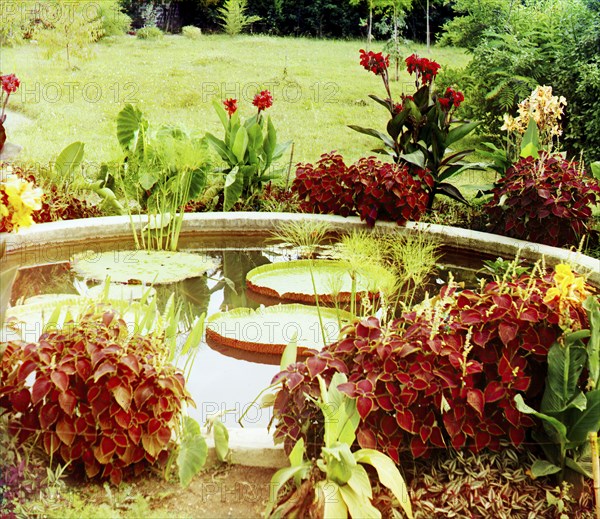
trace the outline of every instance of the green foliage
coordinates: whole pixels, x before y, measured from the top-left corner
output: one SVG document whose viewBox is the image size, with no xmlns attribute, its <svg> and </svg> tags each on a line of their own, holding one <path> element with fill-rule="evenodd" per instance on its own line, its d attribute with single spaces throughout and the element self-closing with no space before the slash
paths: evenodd
<svg viewBox="0 0 600 519">
<path fill-rule="evenodd" d="M 135 33 L 138 39 L 154 41 L 162 39 L 164 35 L 163 31 L 157 27 L 152 26 L 148 27 L 144 27 L 140 29 Z"/>
<path fill-rule="evenodd" d="M 580 330 L 567 333 L 552 345 L 548 353 L 548 371 L 544 392 L 539 411 L 527 406 L 520 395 L 515 396 L 518 411 L 535 416 L 543 421 L 543 429 L 535 437 L 547 457 L 547 461 L 537 460 L 532 467 L 532 473 L 536 476 L 559 474 L 560 480 L 564 479 L 570 470 L 587 477 L 592 477 L 591 468 L 590 446 L 588 440 L 588 433 L 600 431 L 600 306 L 596 298 L 590 295 L 584 304 L 589 316 L 590 330 Z"/>
<path fill-rule="evenodd" d="M 101 0 L 98 4 L 98 15 L 102 21 L 103 37 L 117 36 L 125 34 L 131 29 L 131 18 L 123 12 L 119 0 Z"/>
<path fill-rule="evenodd" d="M 218 10 L 219 14 L 218 17 L 221 21 L 221 25 L 226 33 L 232 36 L 240 34 L 247 26 L 262 19 L 255 15 L 250 16 L 246 15 L 247 0 L 226 0 L 223 6 Z"/>
<path fill-rule="evenodd" d="M 276 130 L 271 120 L 270 116 L 264 117 L 261 111 L 255 115 L 242 121 L 237 110 L 229 116 L 220 102 L 214 101 L 213 105 L 225 130 L 224 140 L 219 139 L 209 132 L 205 133 L 208 143 L 228 165 L 223 172 L 225 176 L 224 197 L 223 211 L 230 211 L 240 198 L 247 199 L 252 195 L 262 189 L 264 183 L 278 176 L 282 169 L 273 169 L 291 143 L 278 143 Z"/>
<path fill-rule="evenodd" d="M 73 68 L 72 58 L 89 59 L 92 54 L 91 44 L 101 38 L 103 34 L 103 21 L 98 15 L 97 5 L 91 10 L 90 4 L 73 2 L 66 0 L 55 0 L 51 10 L 52 14 L 51 19 L 41 19 L 45 29 L 39 31 L 37 38 L 41 45 L 45 47 L 47 56 L 52 57 L 63 52 L 69 69 Z"/>
<path fill-rule="evenodd" d="M 202 36 L 202 32 L 200 28 L 193 26 L 184 26 L 182 29 L 182 35 L 187 38 L 194 40 L 198 39 Z"/>
<path fill-rule="evenodd" d="M 265 517 L 282 517 L 294 507 L 301 517 L 313 505 L 322 517 L 345 517 L 349 513 L 351 517 L 381 517 L 381 512 L 372 504 L 373 494 L 371 482 L 363 464 L 373 467 L 381 484 L 390 491 L 408 519 L 413 517 L 407 487 L 395 463 L 387 456 L 373 449 L 361 449 L 352 453 L 351 448 L 354 443 L 359 420 L 356 402 L 340 391 L 338 386 L 347 382 L 346 376 L 336 372 L 328 386 L 322 378 L 318 376 L 320 397 L 314 401 L 324 417 L 324 437 L 320 457 L 316 460 L 307 460 L 304 440 L 298 440 L 289 456 L 291 466 L 281 469 L 275 473 L 271 481 L 271 493 Z M 278 495 L 288 481 L 293 479 L 296 490 L 282 497 Z M 314 500 L 314 504 L 304 495 L 307 491 Z M 312 488 L 307 488 L 307 482 Z"/>
<path fill-rule="evenodd" d="M 208 157 L 208 146 L 205 140 L 189 135 L 176 127 L 163 127 L 154 133 L 149 133 L 149 124 L 139 109 L 128 103 L 117 116 L 117 136 L 124 155 L 116 169 L 107 173 L 107 177 L 117 180 L 126 198 L 133 197 L 133 202 L 148 213 L 148 222 L 141 235 L 141 247 L 151 249 L 165 249 L 176 250 L 186 204 L 200 195 L 206 185 L 206 172 L 210 165 Z M 139 247 L 137 231 L 133 230 Z"/>
</svg>

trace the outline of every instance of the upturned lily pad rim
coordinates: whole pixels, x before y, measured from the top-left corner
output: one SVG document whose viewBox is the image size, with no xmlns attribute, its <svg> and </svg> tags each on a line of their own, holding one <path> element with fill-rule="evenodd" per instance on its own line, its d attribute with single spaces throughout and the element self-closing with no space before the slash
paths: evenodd
<svg viewBox="0 0 600 519">
<path fill-rule="evenodd" d="M 264 319 L 271 319 L 268 324 L 272 324 L 277 317 L 288 316 L 288 322 L 297 322 L 301 315 L 311 314 L 315 323 L 319 324 L 318 310 L 324 319 L 341 320 L 340 330 L 357 318 L 348 311 L 330 308 L 317 308 L 313 306 L 295 303 L 293 304 L 283 304 L 255 309 L 242 307 L 223 312 L 218 312 L 209 316 L 206 322 L 206 341 L 209 346 L 216 345 L 258 353 L 274 355 L 281 355 L 288 344 L 279 343 L 257 342 L 243 340 L 237 337 L 226 336 L 217 332 L 215 324 L 220 322 L 231 323 L 238 319 L 244 319 L 251 318 L 255 324 Z M 314 354 L 317 350 L 302 345 L 301 338 L 298 338 L 298 355 L 305 357 Z"/>
<path fill-rule="evenodd" d="M 313 276 L 318 277 L 323 275 L 322 271 L 328 271 L 327 275 L 338 269 L 343 274 L 348 274 L 351 269 L 350 263 L 342 260 L 317 259 L 319 260 L 302 259 L 283 262 L 273 263 L 259 266 L 251 270 L 246 276 L 246 285 L 250 291 L 271 298 L 300 303 L 315 304 L 315 295 L 311 281 L 307 283 L 306 290 L 301 291 L 290 291 L 281 293 L 264 283 L 260 282 L 257 278 L 271 277 L 273 279 L 285 278 L 290 272 L 296 272 L 306 270 L 308 278 L 312 269 Z M 359 270 L 359 274 L 369 279 L 377 287 L 377 278 L 386 279 L 389 284 L 394 285 L 393 274 L 384 268 L 376 265 L 370 265 Z M 341 291 L 336 295 L 324 292 L 318 294 L 319 302 L 324 304 L 345 303 L 351 301 L 352 295 L 350 291 Z M 358 287 L 355 297 L 358 302 L 365 296 L 367 291 Z M 368 296 L 373 297 L 376 293 L 371 291 Z"/>
</svg>

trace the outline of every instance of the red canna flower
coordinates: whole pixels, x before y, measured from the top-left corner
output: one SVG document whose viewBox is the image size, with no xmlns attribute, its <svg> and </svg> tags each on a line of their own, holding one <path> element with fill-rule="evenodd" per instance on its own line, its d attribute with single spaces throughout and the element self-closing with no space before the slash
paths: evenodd
<svg viewBox="0 0 600 519">
<path fill-rule="evenodd" d="M 449 111 L 453 105 L 457 109 L 464 100 L 464 96 L 462 92 L 455 90 L 451 87 L 447 87 L 444 97 L 438 98 L 438 101 L 442 107 L 444 111 Z"/>
<path fill-rule="evenodd" d="M 418 85 L 421 81 L 425 85 L 431 84 L 431 83 L 441 67 L 437 62 L 424 58 L 419 58 L 417 54 L 412 54 L 405 60 L 409 74 L 416 74 Z"/>
<path fill-rule="evenodd" d="M 13 93 L 17 90 L 20 85 L 20 81 L 15 74 L 6 75 L 0 76 L 0 80 L 2 85 L 2 89 L 9 95 Z"/>
<path fill-rule="evenodd" d="M 231 98 L 224 100 L 223 102 L 225 109 L 230 117 L 236 112 L 238 107 L 237 104 L 237 99 Z"/>
<path fill-rule="evenodd" d="M 273 102 L 273 98 L 271 94 L 268 90 L 264 90 L 257 94 L 256 94 L 253 100 L 252 104 L 258 108 L 259 114 L 263 110 L 265 110 L 272 106 Z"/>
<path fill-rule="evenodd" d="M 438 98 L 438 102 L 439 102 L 441 106 L 444 111 L 448 111 L 452 103 L 451 99 L 443 97 L 439 97 L 441 98 Z"/>
<path fill-rule="evenodd" d="M 360 52 L 360 64 L 367 70 L 372 72 L 377 75 L 383 75 L 389 66 L 389 55 L 385 56 L 380 52 L 379 53 L 375 53 L 372 51 L 367 52 L 361 48 Z"/>
</svg>

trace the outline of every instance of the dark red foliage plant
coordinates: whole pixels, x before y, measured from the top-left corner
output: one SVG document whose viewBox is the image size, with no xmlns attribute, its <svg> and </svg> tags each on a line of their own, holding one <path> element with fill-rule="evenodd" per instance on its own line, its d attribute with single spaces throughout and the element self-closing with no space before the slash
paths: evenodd
<svg viewBox="0 0 600 519">
<path fill-rule="evenodd" d="M 490 219 L 491 230 L 499 234 L 555 246 L 576 245 L 586 233 L 592 217 L 592 206 L 600 201 L 600 188 L 596 180 L 585 175 L 576 162 L 570 162 L 557 155 L 550 155 L 541 151 L 539 158 L 528 157 L 521 159 L 506 171 L 506 175 L 498 181 L 493 191 L 493 199 L 487 204 L 486 209 Z"/>
<path fill-rule="evenodd" d="M 292 187 L 300 199 L 300 207 L 302 211 L 346 216 L 358 214 L 371 227 L 378 219 L 395 221 L 400 225 L 409 220 L 419 220 L 426 209 L 429 198 L 426 187 L 433 185 L 433 178 L 424 170 L 412 170 L 405 164 L 384 163 L 373 157 L 365 158 L 348 167 L 340 155 L 333 152 L 322 156 L 315 166 L 311 164 L 299 164 Z"/>
<path fill-rule="evenodd" d="M 524 442 L 527 430 L 536 424 L 532 418 L 519 412 L 514 404 L 514 396 L 521 393 L 534 407 L 542 394 L 547 367 L 546 358 L 549 348 L 562 333 L 561 324 L 568 320 L 573 330 L 588 327 L 587 316 L 580 303 L 546 295 L 555 284 L 553 274 L 532 277 L 522 276 L 509 282 L 489 282 L 476 291 L 468 290 L 458 291 L 454 285 L 445 286 L 437 296 L 385 326 L 372 316 L 345 328 L 340 339 L 306 361 L 292 365 L 274 378 L 283 383 L 274 403 L 275 439 L 283 442 L 288 453 L 301 436 L 312 453 L 318 453 L 322 444 L 319 410 L 312 400 L 318 393 L 318 374 L 328 382 L 336 371 L 346 373 L 349 381 L 338 388 L 355 399 L 360 416 L 356 439 L 361 447 L 378 449 L 399 462 L 400 452 L 409 448 L 414 457 L 428 456 L 433 449 L 466 448 L 478 452 L 485 448 L 497 450 L 503 440 L 517 447 Z"/>
<path fill-rule="evenodd" d="M 185 403 L 193 403 L 186 389 L 183 374 L 166 362 L 164 343 L 159 336 L 130 334 L 126 323 L 109 310 L 98 308 L 83 317 L 78 324 L 42 334 L 37 343 L 8 343 L 1 361 L 0 406 L 9 416 L 9 430 L 21 443 L 31 437 L 40 443 L 46 453 L 76 468 L 84 469 L 88 477 L 110 478 L 112 483 L 118 484 L 126 474 L 139 474 L 146 466 L 167 462 L 173 432 Z"/>
</svg>

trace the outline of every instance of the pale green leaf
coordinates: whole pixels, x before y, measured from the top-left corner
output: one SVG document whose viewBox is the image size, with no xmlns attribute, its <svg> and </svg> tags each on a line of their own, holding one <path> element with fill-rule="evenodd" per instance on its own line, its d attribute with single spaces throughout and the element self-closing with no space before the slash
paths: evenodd
<svg viewBox="0 0 600 519">
<path fill-rule="evenodd" d="M 216 454 L 219 461 L 226 462 L 229 451 L 229 434 L 227 429 L 225 425 L 219 419 L 215 419 L 213 423 L 213 431 L 215 447 Z"/>
</svg>

